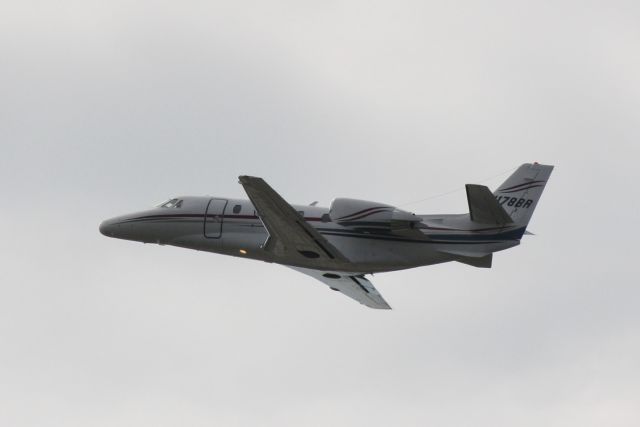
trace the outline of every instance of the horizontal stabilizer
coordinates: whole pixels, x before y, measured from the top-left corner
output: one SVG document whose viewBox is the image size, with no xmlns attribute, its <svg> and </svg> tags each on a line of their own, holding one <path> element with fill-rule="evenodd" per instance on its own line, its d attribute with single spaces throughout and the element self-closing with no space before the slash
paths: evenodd
<svg viewBox="0 0 640 427">
<path fill-rule="evenodd" d="M 488 188 L 486 186 L 471 184 L 467 184 L 466 189 L 470 215 L 470 219 L 474 222 L 483 224 L 500 225 L 507 225 L 513 223 L 512 219 L 505 211 Z"/>
</svg>

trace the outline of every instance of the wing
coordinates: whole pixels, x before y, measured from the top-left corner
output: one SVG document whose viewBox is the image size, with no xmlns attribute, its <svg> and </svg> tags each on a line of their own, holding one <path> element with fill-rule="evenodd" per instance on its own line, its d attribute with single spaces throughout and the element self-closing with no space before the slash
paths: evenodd
<svg viewBox="0 0 640 427">
<path fill-rule="evenodd" d="M 319 280 L 327 285 L 333 290 L 338 291 L 368 307 L 378 309 L 392 309 L 371 282 L 362 275 L 353 275 L 353 273 L 329 272 L 318 270 L 287 266 L 290 268 Z"/>
<path fill-rule="evenodd" d="M 239 179 L 255 208 L 261 220 L 269 233 L 269 237 L 262 248 L 274 254 L 298 262 L 302 261 L 304 265 L 337 266 L 350 262 L 347 258 L 331 244 L 316 230 L 307 223 L 301 215 L 261 178 L 240 175 Z"/>
</svg>

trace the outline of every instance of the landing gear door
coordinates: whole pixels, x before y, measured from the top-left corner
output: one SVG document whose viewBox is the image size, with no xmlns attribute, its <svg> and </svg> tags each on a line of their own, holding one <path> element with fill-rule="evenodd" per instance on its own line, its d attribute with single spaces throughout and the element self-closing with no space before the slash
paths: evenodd
<svg viewBox="0 0 640 427">
<path fill-rule="evenodd" d="M 224 199 L 211 199 L 208 204 L 206 209 L 204 221 L 204 235 L 208 238 L 217 238 L 221 237 L 224 214 L 225 209 L 228 201 Z"/>
</svg>

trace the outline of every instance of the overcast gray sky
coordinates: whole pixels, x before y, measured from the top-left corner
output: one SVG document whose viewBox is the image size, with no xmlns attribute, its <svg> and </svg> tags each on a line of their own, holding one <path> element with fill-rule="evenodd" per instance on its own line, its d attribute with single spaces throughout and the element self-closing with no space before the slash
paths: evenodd
<svg viewBox="0 0 640 427">
<path fill-rule="evenodd" d="M 0 178 L 2 193 L 0 256 L 0 424 L 8 426 L 301 426 L 636 426 L 640 424 L 640 291 L 638 282 L 640 111 L 640 4 L 636 1 L 437 2 L 75 1 L 4 1 L 0 5 Z M 454 263 L 374 276 L 373 281 L 395 310 L 375 312 L 327 290 L 323 284 L 279 266 L 181 249 L 108 239 L 97 232 L 101 219 L 147 207 L 176 194 L 244 197 L 238 174 L 261 175 L 291 203 L 328 202 L 334 197 L 345 196 L 396 204 L 422 199 L 495 176 L 530 160 L 557 165 L 529 228 L 538 235 L 526 237 L 520 247 L 495 255 L 491 271 Z M 419 213 L 466 212 L 464 190 L 404 207 Z M 483 183 L 493 187 L 507 177 L 503 174 Z"/>
</svg>

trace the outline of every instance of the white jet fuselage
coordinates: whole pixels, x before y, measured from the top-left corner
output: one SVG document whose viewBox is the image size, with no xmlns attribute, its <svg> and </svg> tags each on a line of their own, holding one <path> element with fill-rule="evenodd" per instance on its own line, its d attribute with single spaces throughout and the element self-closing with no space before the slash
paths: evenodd
<svg viewBox="0 0 640 427">
<path fill-rule="evenodd" d="M 522 165 L 493 193 L 483 185 L 466 184 L 469 213 L 446 215 L 416 215 L 387 204 L 344 198 L 335 198 L 330 207 L 291 205 L 261 178 L 248 176 L 238 177 L 250 200 L 215 197 L 184 197 L 172 199 L 156 208 L 110 219 L 100 224 L 100 231 L 109 237 L 174 246 L 283 264 L 321 281 L 331 288 L 371 308 L 390 309 L 389 305 L 365 275 L 453 261 L 483 268 L 491 267 L 493 253 L 518 245 L 554 167 L 535 163 Z"/>
<path fill-rule="evenodd" d="M 387 227 L 371 225 L 366 226 L 342 224 L 329 218 L 329 209 L 324 207 L 292 205 L 305 220 L 350 260 L 346 271 L 364 273 L 391 271 L 452 261 L 468 255 L 493 253 L 517 245 L 521 234 L 513 227 L 490 227 L 473 224 L 468 218 L 468 214 L 454 215 L 421 215 L 421 228 L 407 231 L 393 231 Z M 283 255 L 276 255 L 262 249 L 269 235 L 250 200 L 190 196 L 178 198 L 183 201 L 180 207 L 156 208 L 110 219 L 101 224 L 100 231 L 107 236 L 143 242 L 174 246 L 300 267 L 321 268 L 315 260 Z"/>
</svg>

